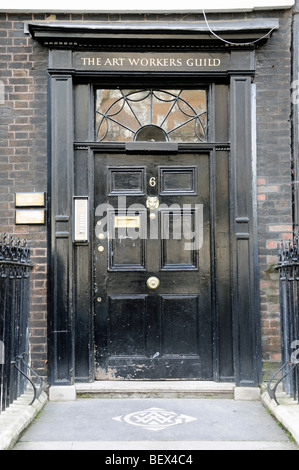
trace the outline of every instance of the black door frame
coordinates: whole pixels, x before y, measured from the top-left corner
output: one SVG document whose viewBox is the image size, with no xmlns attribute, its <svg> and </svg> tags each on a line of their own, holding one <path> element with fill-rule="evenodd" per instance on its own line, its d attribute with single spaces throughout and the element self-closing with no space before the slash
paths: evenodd
<svg viewBox="0 0 299 470">
<path fill-rule="evenodd" d="M 76 141 L 74 133 L 74 86 L 78 79 L 82 81 L 94 81 L 96 76 L 88 71 L 77 71 L 72 68 L 72 50 L 52 50 L 50 54 L 49 75 L 49 256 L 49 324 L 48 335 L 49 357 L 49 381 L 51 385 L 70 385 L 77 381 L 94 381 L 92 329 L 92 306 L 86 298 L 92 295 L 92 272 L 84 273 L 89 276 L 89 290 L 80 291 L 78 281 L 82 276 L 84 263 L 92 263 L 89 244 L 73 244 L 73 199 L 76 189 L 76 177 L 74 173 L 74 158 L 80 158 L 84 153 L 88 156 L 87 173 L 91 174 L 92 154 L 100 146 Z M 230 205 L 232 264 L 232 297 L 234 373 L 234 380 L 238 386 L 257 386 L 261 381 L 261 345 L 259 299 L 259 281 L 256 212 L 254 201 L 254 172 L 252 163 L 253 147 L 252 108 L 254 110 L 252 80 L 254 73 L 254 52 L 246 50 L 242 51 L 231 51 L 231 69 L 220 73 L 193 74 L 189 77 L 192 81 L 201 79 L 217 81 L 225 76 L 230 83 Z M 76 362 L 76 348 L 84 345 L 85 365 L 78 368 Z M 117 74 L 97 73 L 101 80 L 120 80 L 129 74 Z M 207 149 L 220 152 L 228 150 L 228 142 L 215 144 L 205 144 Z M 102 151 L 118 151 L 126 147 L 119 143 L 114 150 L 102 144 Z M 76 318 L 76 309 L 79 302 L 81 306 L 82 318 Z M 169 73 L 159 74 L 155 76 L 168 81 Z M 172 77 L 181 79 L 181 75 L 172 74 Z M 76 150 L 78 157 L 74 156 L 74 141 Z M 222 380 L 216 373 L 215 380 Z M 183 143 L 179 148 L 185 148 Z"/>
</svg>

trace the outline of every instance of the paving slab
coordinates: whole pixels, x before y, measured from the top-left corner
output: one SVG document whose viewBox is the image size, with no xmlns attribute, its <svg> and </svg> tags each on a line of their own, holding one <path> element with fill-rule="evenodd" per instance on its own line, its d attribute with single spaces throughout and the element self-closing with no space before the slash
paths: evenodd
<svg viewBox="0 0 299 470">
<path fill-rule="evenodd" d="M 297 445 L 291 442 L 286 434 L 269 414 L 260 402 L 238 402 L 226 399 L 78 399 L 74 402 L 49 402 L 35 421 L 21 438 L 15 450 L 146 450 L 177 450 L 181 449 L 194 450 L 298 450 Z"/>
</svg>

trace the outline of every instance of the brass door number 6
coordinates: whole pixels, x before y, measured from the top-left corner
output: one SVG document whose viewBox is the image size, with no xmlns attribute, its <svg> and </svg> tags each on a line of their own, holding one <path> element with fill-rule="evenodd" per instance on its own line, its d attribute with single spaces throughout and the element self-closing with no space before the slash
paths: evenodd
<svg viewBox="0 0 299 470">
<path fill-rule="evenodd" d="M 154 177 L 152 177 L 149 182 L 149 183 L 151 187 L 155 187 L 157 183 L 156 182 L 156 178 Z"/>
</svg>

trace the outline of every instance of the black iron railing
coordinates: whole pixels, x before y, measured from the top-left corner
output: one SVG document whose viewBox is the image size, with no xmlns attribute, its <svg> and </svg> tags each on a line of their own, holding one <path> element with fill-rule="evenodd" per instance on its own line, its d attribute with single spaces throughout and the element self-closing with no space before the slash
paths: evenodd
<svg viewBox="0 0 299 470">
<path fill-rule="evenodd" d="M 280 288 L 281 333 L 282 343 L 282 367 L 272 378 L 268 386 L 268 391 L 271 397 L 279 404 L 276 395 L 278 385 L 282 382 L 284 391 L 293 398 L 299 402 L 299 238 L 296 238 L 292 241 L 284 242 L 279 245 L 279 260 L 278 264 Z M 271 384 L 276 381 L 274 388 Z"/>
<path fill-rule="evenodd" d="M 29 381 L 33 386 L 35 400 L 37 394 L 35 386 L 30 378 L 30 369 L 27 361 L 28 356 L 29 334 L 28 330 L 29 312 L 29 293 L 30 291 L 29 280 L 30 271 L 32 267 L 32 263 L 30 259 L 30 249 L 27 240 L 17 239 L 11 236 L 0 234 L 0 413 L 8 407 L 25 392 Z"/>
</svg>

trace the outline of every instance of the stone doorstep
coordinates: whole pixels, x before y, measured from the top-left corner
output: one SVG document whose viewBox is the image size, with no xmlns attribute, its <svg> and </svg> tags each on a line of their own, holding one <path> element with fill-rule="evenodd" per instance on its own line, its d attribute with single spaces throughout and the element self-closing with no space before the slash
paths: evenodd
<svg viewBox="0 0 299 470">
<path fill-rule="evenodd" d="M 207 397 L 224 398 L 233 398 L 239 401 L 253 401 L 260 400 L 260 388 L 238 388 L 232 383 L 227 383 L 184 381 L 143 382 L 109 381 L 99 381 L 91 383 L 78 383 L 73 386 L 55 386 L 50 388 L 49 393 L 49 397 L 50 401 L 73 401 L 78 397 L 117 398 L 142 398 L 203 398 Z"/>
<path fill-rule="evenodd" d="M 37 415 L 43 408 L 47 402 L 47 395 L 43 392 L 39 398 L 30 407 L 29 404 L 32 399 L 32 391 L 29 390 L 17 400 L 4 412 L 0 416 L 0 450 L 8 450 L 12 448 L 19 438 L 21 434 L 31 423 Z"/>
<path fill-rule="evenodd" d="M 165 381 L 157 382 L 143 381 L 139 382 L 113 381 L 105 381 L 101 382 L 96 382 L 89 384 L 76 384 L 76 392 L 78 397 L 83 396 L 95 396 L 105 398 L 143 398 L 202 398 L 216 396 L 219 398 L 233 398 L 234 388 L 234 384 L 222 384 L 210 382 L 176 381 Z"/>
</svg>

